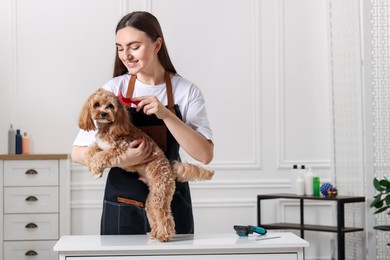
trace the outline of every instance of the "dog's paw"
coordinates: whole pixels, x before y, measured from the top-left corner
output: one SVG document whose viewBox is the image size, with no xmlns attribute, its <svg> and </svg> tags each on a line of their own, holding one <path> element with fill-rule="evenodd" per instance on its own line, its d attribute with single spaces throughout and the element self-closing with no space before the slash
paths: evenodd
<svg viewBox="0 0 390 260">
<path fill-rule="evenodd" d="M 103 174 L 103 170 L 98 167 L 88 167 L 90 175 L 94 178 L 96 179 L 101 178 Z"/>
<path fill-rule="evenodd" d="M 172 234 L 163 232 L 164 233 L 158 234 L 157 233 L 152 231 L 148 233 L 148 236 L 152 239 L 156 239 L 160 241 L 161 242 L 167 242 L 172 240 L 174 236 L 174 231 Z"/>
<path fill-rule="evenodd" d="M 94 179 L 98 179 L 102 177 L 103 175 L 103 173 L 94 173 L 96 174 L 91 174 Z"/>
<path fill-rule="evenodd" d="M 148 233 L 148 236 L 151 238 L 157 239 L 162 242 L 167 242 L 173 239 L 173 238 L 175 234 L 175 225 L 174 221 L 172 217 L 168 217 L 166 220 L 159 223 L 159 226 L 156 227 L 151 229 L 151 232 Z"/>
<path fill-rule="evenodd" d="M 215 171 L 213 170 L 208 170 L 208 174 L 206 174 L 206 180 L 211 180 L 213 178 Z"/>
<path fill-rule="evenodd" d="M 157 234 L 156 233 L 156 232 L 153 228 L 151 231 L 146 234 L 150 237 L 149 238 L 155 239 Z"/>
</svg>

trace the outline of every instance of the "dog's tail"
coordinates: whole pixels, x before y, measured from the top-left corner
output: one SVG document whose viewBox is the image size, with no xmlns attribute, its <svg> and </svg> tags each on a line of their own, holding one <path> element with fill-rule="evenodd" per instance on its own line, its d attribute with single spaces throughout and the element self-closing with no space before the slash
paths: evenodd
<svg viewBox="0 0 390 260">
<path fill-rule="evenodd" d="M 210 180 L 213 176 L 215 171 L 206 169 L 200 166 L 199 166 L 189 163 L 174 162 L 171 167 L 174 174 L 177 178 L 178 181 L 183 182 L 189 181 L 206 180 Z"/>
</svg>

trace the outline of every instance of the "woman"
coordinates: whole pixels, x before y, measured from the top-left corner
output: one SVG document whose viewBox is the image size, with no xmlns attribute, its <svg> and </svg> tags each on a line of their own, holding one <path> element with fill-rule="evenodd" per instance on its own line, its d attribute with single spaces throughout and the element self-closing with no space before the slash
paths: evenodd
<svg viewBox="0 0 390 260">
<path fill-rule="evenodd" d="M 180 160 L 179 150 L 180 146 L 194 159 L 204 164 L 208 164 L 212 160 L 214 146 L 212 140 L 212 132 L 208 123 L 204 100 L 200 89 L 195 85 L 177 74 L 168 53 L 161 28 L 157 19 L 151 14 L 147 12 L 132 12 L 122 18 L 119 22 L 116 29 L 116 54 L 113 78 L 102 87 L 118 95 L 140 102 L 129 109 L 134 124 L 149 133 L 164 151 L 169 161 Z M 101 227 L 101 235 L 118 234 L 146 234 L 150 229 L 143 206 L 148 193 L 148 188 L 143 182 L 138 180 L 138 174 L 124 171 L 120 167 L 126 165 L 136 165 L 148 160 L 150 153 L 150 146 L 145 139 L 133 141 L 117 167 L 111 168 L 108 175 L 105 190 Z M 188 183 L 177 182 L 175 194 L 171 206 L 177 234 L 194 234 L 194 227 L 190 192 Z M 94 142 L 94 132 L 85 132 L 81 129 L 72 147 L 72 160 L 85 165 L 84 156 L 88 146 Z"/>
</svg>

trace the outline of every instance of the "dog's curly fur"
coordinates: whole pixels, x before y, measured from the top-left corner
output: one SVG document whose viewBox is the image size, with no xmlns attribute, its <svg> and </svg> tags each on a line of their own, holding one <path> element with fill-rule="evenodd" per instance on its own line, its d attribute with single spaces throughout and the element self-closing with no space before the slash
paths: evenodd
<svg viewBox="0 0 390 260">
<path fill-rule="evenodd" d="M 126 171 L 139 173 L 140 177 L 139 179 L 145 182 L 149 188 L 149 194 L 147 198 L 145 207 L 148 219 L 151 227 L 151 231 L 148 235 L 161 241 L 168 241 L 172 239 L 175 233 L 175 226 L 171 211 L 171 202 L 175 189 L 175 178 L 179 181 L 208 180 L 212 178 L 214 172 L 193 164 L 176 162 L 171 165 L 163 152 L 153 140 L 142 131 L 132 124 L 126 107 L 121 104 L 118 99 L 113 93 L 100 88 L 89 97 L 85 103 L 80 114 L 79 121 L 79 127 L 84 130 L 89 131 L 97 129 L 96 142 L 89 147 L 86 156 L 86 160 L 89 171 L 95 178 L 101 177 L 105 168 L 111 167 L 119 163 L 119 158 L 129 147 L 129 143 L 134 140 L 141 138 L 146 138 L 153 146 L 152 158 L 149 162 L 138 165 L 124 168 Z"/>
</svg>

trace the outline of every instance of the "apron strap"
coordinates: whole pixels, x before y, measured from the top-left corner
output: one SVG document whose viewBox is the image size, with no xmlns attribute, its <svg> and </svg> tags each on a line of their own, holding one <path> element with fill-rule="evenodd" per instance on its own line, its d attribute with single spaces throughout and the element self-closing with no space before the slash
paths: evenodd
<svg viewBox="0 0 390 260">
<path fill-rule="evenodd" d="M 174 100 L 172 90 L 172 85 L 170 75 L 170 73 L 166 71 L 165 72 L 164 76 L 165 80 L 166 88 L 168 103 L 168 109 L 174 114 L 176 114 L 174 107 Z M 131 98 L 134 96 L 133 95 L 135 84 L 137 77 L 136 75 L 131 75 L 131 77 L 129 81 L 127 92 L 126 94 L 126 98 Z"/>
<path fill-rule="evenodd" d="M 131 76 L 128 86 L 127 92 L 125 97 L 128 98 L 132 98 L 134 90 L 135 82 L 137 77 L 135 76 L 137 75 L 131 75 Z"/>
<path fill-rule="evenodd" d="M 174 100 L 172 90 L 172 86 L 170 74 L 169 72 L 165 71 L 165 79 L 167 95 L 168 103 L 168 108 L 172 113 L 176 114 L 174 107 Z"/>
</svg>

